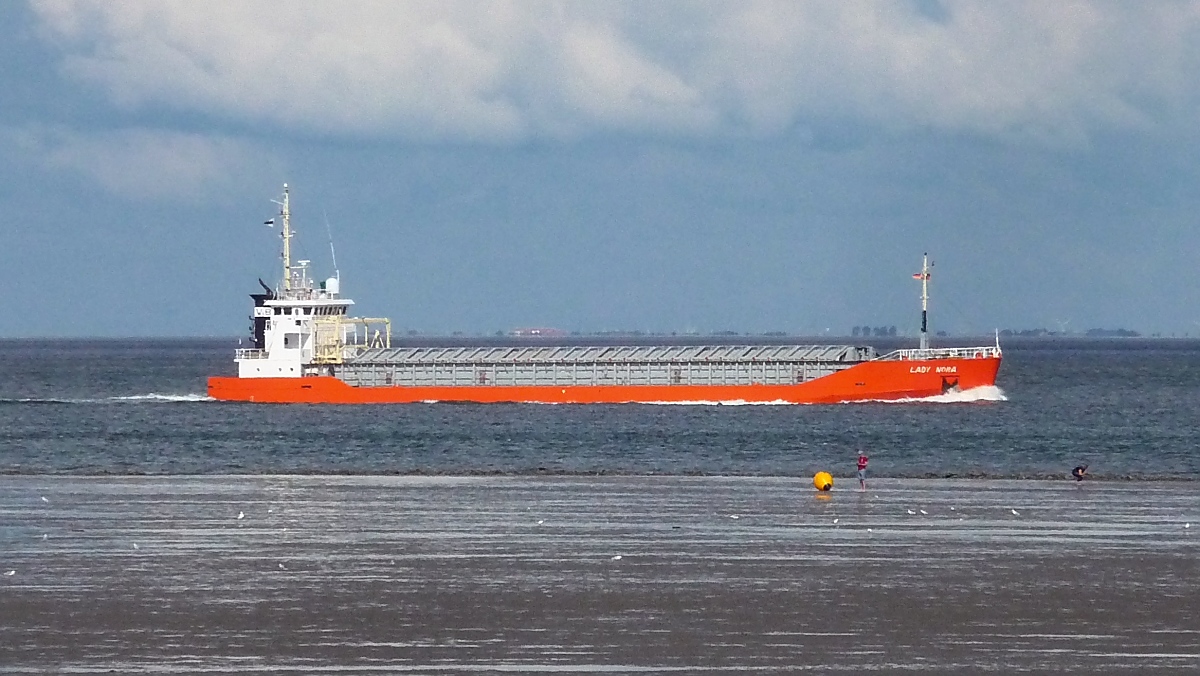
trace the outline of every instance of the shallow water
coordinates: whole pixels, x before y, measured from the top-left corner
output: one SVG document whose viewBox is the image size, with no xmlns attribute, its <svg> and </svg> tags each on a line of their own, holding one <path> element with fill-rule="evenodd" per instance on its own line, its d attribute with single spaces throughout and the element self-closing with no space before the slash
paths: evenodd
<svg viewBox="0 0 1200 676">
<path fill-rule="evenodd" d="M 1200 629 L 1195 582 L 1200 571 L 1200 502 L 1191 483 L 1167 482 L 1132 489 L 1129 484 L 969 480 L 880 480 L 865 492 L 841 488 L 820 495 L 803 479 L 750 477 L 365 477 L 327 476 L 88 477 L 0 476 L 0 673 L 247 673 L 667 673 L 903 670 L 939 673 L 1031 671 L 1192 673 L 1200 664 Z"/>
</svg>

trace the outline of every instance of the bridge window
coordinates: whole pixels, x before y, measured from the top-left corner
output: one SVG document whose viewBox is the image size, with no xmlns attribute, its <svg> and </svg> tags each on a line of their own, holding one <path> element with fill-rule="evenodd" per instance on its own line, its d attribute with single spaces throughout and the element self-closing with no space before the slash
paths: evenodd
<svg viewBox="0 0 1200 676">
<path fill-rule="evenodd" d="M 282 308 L 281 307 L 277 307 L 273 308 L 274 315 L 281 315 L 282 313 Z"/>
</svg>

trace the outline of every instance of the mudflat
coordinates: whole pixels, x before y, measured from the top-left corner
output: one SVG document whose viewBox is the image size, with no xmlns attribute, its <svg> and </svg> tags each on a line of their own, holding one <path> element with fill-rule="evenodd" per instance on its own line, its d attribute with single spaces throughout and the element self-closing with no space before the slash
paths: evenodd
<svg viewBox="0 0 1200 676">
<path fill-rule="evenodd" d="M 1155 673 L 1194 673 L 1200 666 L 1200 484 L 1191 483 L 946 480 L 878 480 L 862 493 L 845 478 L 830 493 L 816 493 L 808 479 L 769 477 L 448 477 L 312 476 L 127 477 L 5 476 L 0 488 L 0 674 L 119 672 L 230 673 L 658 673 L 844 671 Z"/>
</svg>

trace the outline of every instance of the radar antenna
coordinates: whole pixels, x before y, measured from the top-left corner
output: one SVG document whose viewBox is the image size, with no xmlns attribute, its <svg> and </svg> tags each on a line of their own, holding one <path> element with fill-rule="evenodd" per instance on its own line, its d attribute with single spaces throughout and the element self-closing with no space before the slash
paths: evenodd
<svg viewBox="0 0 1200 676">
<path fill-rule="evenodd" d="M 340 281 L 340 272 L 336 260 L 336 256 L 330 223 L 326 212 L 323 211 L 324 218 L 328 236 L 332 262 L 335 272 L 334 276 Z"/>
</svg>

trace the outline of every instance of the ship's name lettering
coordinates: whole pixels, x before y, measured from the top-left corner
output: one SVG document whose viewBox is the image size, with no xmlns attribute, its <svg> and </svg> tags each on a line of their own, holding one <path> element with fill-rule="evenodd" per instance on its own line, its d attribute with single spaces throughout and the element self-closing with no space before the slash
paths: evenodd
<svg viewBox="0 0 1200 676">
<path fill-rule="evenodd" d="M 936 373 L 957 373 L 957 366 L 940 366 L 936 367 L 924 366 L 910 366 L 910 372 L 915 374 L 928 373 L 932 371 Z"/>
</svg>

